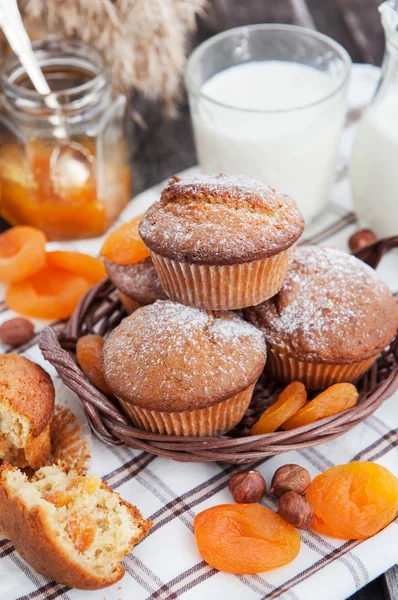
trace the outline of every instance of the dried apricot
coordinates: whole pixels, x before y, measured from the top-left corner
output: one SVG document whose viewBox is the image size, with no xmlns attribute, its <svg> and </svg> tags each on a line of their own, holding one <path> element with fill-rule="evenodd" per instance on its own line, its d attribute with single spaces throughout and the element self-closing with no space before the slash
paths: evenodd
<svg viewBox="0 0 398 600">
<path fill-rule="evenodd" d="M 8 283 L 13 282 L 20 281 L 40 270 L 45 265 L 45 247 L 46 239 L 44 235 L 40 230 L 27 226 L 17 226 L 6 231 L 0 235 L 0 281 Z"/>
<path fill-rule="evenodd" d="M 80 299 L 90 287 L 89 283 L 80 276 L 55 267 L 45 266 L 40 271 L 20 282 L 12 283 L 6 293 L 5 299 L 7 307 L 16 312 L 32 317 L 50 319 L 61 319 L 68 318 L 74 311 Z"/>
<path fill-rule="evenodd" d="M 90 381 L 100 390 L 106 394 L 110 394 L 111 393 L 104 378 L 101 366 L 101 359 L 104 340 L 101 336 L 93 334 L 88 334 L 79 339 L 76 346 L 76 358 L 81 368 Z"/>
<path fill-rule="evenodd" d="M 96 531 L 96 523 L 92 516 L 85 511 L 75 511 L 69 518 L 66 524 L 65 529 L 77 551 L 84 552 L 91 546 L 94 540 Z"/>
<path fill-rule="evenodd" d="M 274 512 L 258 504 L 222 504 L 203 511 L 195 517 L 194 524 L 197 545 L 202 558 L 211 566 L 221 571 L 237 574 L 257 573 L 285 565 L 292 561 L 300 551 L 300 537 L 296 529 Z"/>
<path fill-rule="evenodd" d="M 276 431 L 280 426 L 297 412 L 306 403 L 307 393 L 304 385 L 299 382 L 292 382 L 283 390 L 276 401 L 264 411 L 260 418 L 253 426 L 250 434 L 255 435 L 269 433 Z"/>
<path fill-rule="evenodd" d="M 79 476 L 72 480 L 72 481 L 66 490 L 60 490 L 48 493 L 44 496 L 45 500 L 53 504 L 58 508 L 69 505 L 72 502 L 83 493 L 90 495 L 94 494 L 97 491 L 101 484 L 101 480 L 95 475 L 85 476 Z"/>
<path fill-rule="evenodd" d="M 78 494 L 85 493 L 89 495 L 93 495 L 101 486 L 101 479 L 95 475 L 90 475 L 88 476 L 79 476 L 74 479 L 69 486 L 69 489 L 77 490 Z"/>
<path fill-rule="evenodd" d="M 48 266 L 57 267 L 76 274 L 80 276 L 92 284 L 99 282 L 102 279 L 106 277 L 106 271 L 102 260 L 83 253 L 67 251 L 54 251 L 46 253 L 46 261 Z"/>
<path fill-rule="evenodd" d="M 331 386 L 321 393 L 308 403 L 282 425 L 282 429 L 289 430 L 309 424 L 323 418 L 337 414 L 351 408 L 357 403 L 359 394 L 355 386 L 350 383 L 338 383 Z"/>
<path fill-rule="evenodd" d="M 101 249 L 101 255 L 110 260 L 119 264 L 133 264 L 141 261 L 150 256 L 149 251 L 140 237 L 138 229 L 142 216 L 141 214 L 132 220 L 124 224 L 112 231 L 106 239 Z"/>
<path fill-rule="evenodd" d="M 63 490 L 61 491 L 57 491 L 49 493 L 44 496 L 44 499 L 58 508 L 69 505 L 73 501 L 75 500 L 75 495 L 69 491 Z"/>
<path fill-rule="evenodd" d="M 315 477 L 308 489 L 306 495 L 307 500 L 312 504 L 314 511 L 314 519 L 311 527 L 319 533 L 342 539 L 363 539 L 374 535 L 393 521 L 397 514 L 398 506 L 398 479 L 389 471 L 380 465 L 369 462 L 352 462 L 348 464 L 334 467 Z"/>
</svg>

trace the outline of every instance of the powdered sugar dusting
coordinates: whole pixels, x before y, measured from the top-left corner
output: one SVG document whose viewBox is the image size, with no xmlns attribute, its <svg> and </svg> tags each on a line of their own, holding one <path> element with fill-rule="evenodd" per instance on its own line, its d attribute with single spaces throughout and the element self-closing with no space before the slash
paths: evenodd
<svg viewBox="0 0 398 600">
<path fill-rule="evenodd" d="M 150 207 L 141 221 L 139 230 L 142 238 L 149 248 L 159 254 L 175 260 L 206 264 L 231 264 L 252 261 L 274 255 L 291 246 L 300 236 L 304 227 L 303 218 L 296 204 L 291 198 L 277 192 L 263 183 L 239 176 L 227 176 L 222 174 L 197 176 L 185 179 L 173 178 L 162 193 L 161 200 Z"/>
<path fill-rule="evenodd" d="M 168 186 L 172 186 L 174 194 L 179 190 L 184 193 L 187 192 L 193 196 L 201 194 L 205 188 L 206 194 L 216 196 L 221 196 L 227 193 L 237 195 L 242 200 L 249 202 L 256 198 L 258 202 L 262 203 L 267 207 L 275 198 L 275 190 L 261 181 L 245 177 L 241 175 L 228 175 L 221 173 L 219 174 L 200 174 L 189 177 L 181 178 L 177 176 L 172 177 L 168 182 Z M 162 195 L 163 198 L 168 195 L 168 189 L 167 186 Z"/>
<path fill-rule="evenodd" d="M 105 343 L 103 357 L 105 377 L 115 394 L 125 400 L 129 400 L 139 405 L 161 410 L 186 410 L 191 408 L 207 406 L 230 396 L 247 387 L 257 379 L 265 363 L 265 344 L 262 333 L 239 317 L 230 313 L 213 313 L 167 301 L 159 301 L 154 304 L 138 310 L 130 317 L 124 320 Z"/>
<path fill-rule="evenodd" d="M 269 342 L 276 345 L 282 350 L 292 354 L 303 360 L 322 360 L 332 362 L 360 360 L 376 354 L 392 340 L 398 323 L 396 304 L 385 283 L 378 279 L 374 270 L 354 257 L 338 249 L 303 246 L 295 250 L 294 258 L 281 290 L 276 297 L 249 311 L 249 318 L 264 328 Z"/>
<path fill-rule="evenodd" d="M 148 304 L 154 302 L 159 299 L 166 299 L 167 297 L 162 288 L 155 268 L 153 264 L 152 259 L 149 257 L 140 262 L 129 265 L 121 265 L 105 259 L 105 266 L 108 274 L 111 280 L 118 289 L 134 300 L 142 304 Z"/>
</svg>

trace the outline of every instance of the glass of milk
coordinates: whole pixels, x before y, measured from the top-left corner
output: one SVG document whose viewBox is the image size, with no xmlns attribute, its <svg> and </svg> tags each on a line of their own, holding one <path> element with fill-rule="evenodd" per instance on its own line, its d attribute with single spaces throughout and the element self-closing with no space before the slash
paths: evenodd
<svg viewBox="0 0 398 600">
<path fill-rule="evenodd" d="M 327 202 L 334 178 L 339 140 L 345 117 L 347 90 L 351 61 L 346 51 L 329 37 L 305 28 L 287 25 L 262 24 L 241 27 L 218 34 L 200 45 L 191 55 L 187 65 L 186 78 L 198 160 L 202 171 L 243 174 L 258 179 L 295 198 L 306 220 L 310 221 L 322 211 Z"/>
</svg>

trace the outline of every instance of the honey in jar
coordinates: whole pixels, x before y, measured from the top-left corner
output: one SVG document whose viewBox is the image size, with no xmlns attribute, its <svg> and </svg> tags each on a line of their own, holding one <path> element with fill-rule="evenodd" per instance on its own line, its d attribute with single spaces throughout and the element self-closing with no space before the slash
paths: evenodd
<svg viewBox="0 0 398 600">
<path fill-rule="evenodd" d="M 13 225 L 28 224 L 40 228 L 50 240 L 66 240 L 99 236 L 112 224 L 131 197 L 130 171 L 125 108 L 126 101 L 123 96 L 113 97 L 110 82 L 105 72 L 101 58 L 93 49 L 78 41 L 49 40 L 34 43 L 34 48 L 46 78 L 62 109 L 56 113 L 49 109 L 41 96 L 35 91 L 16 57 L 12 54 L 5 60 L 2 85 L 3 107 L 0 116 L 0 180 L 1 194 L 0 207 L 1 215 Z M 67 138 L 59 136 L 59 122 L 67 133 Z"/>
</svg>

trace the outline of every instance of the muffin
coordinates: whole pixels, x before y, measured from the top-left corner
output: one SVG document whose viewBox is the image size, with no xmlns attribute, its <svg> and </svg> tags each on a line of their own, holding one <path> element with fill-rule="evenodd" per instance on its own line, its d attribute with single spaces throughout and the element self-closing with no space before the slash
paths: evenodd
<svg viewBox="0 0 398 600">
<path fill-rule="evenodd" d="M 104 344 L 102 359 L 103 372 L 107 384 L 138 428 L 162 434 L 205 436 L 221 434 L 233 428 L 242 418 L 250 402 L 255 384 L 264 367 L 266 356 L 266 347 L 262 333 L 239 317 L 225 312 L 213 313 L 168 301 L 158 301 L 154 304 L 140 308 L 118 326 Z"/>
<path fill-rule="evenodd" d="M 121 264 L 105 259 L 104 263 L 109 278 L 117 289 L 120 298 L 124 307 L 129 314 L 141 306 L 149 304 L 161 299 L 168 299 L 162 288 L 155 268 L 152 259 L 149 257 L 137 263 L 125 265 Z"/>
<path fill-rule="evenodd" d="M 398 325 L 398 307 L 386 284 L 378 279 L 374 270 L 358 259 L 342 251 L 332 248 L 304 246 L 295 249 L 292 262 L 280 292 L 273 298 L 264 303 L 246 310 L 245 315 L 248 320 L 264 332 L 267 343 L 268 355 L 267 368 L 271 375 L 287 383 L 297 379 L 310 389 L 322 389 L 339 382 L 355 382 L 369 369 L 383 349 L 388 346 L 395 336 Z"/>
<path fill-rule="evenodd" d="M 161 199 L 150 207 L 144 215 L 139 226 L 139 232 L 144 242 L 149 249 L 163 289 L 170 298 L 186 305 L 213 310 L 237 309 L 257 304 L 274 295 L 281 287 L 288 265 L 292 247 L 302 233 L 304 226 L 303 218 L 295 202 L 287 196 L 279 193 L 262 183 L 244 177 L 219 174 L 186 178 L 172 177 L 161 195 Z"/>
<path fill-rule="evenodd" d="M 57 465 L 41 468 L 30 481 L 24 473 L 4 462 L 0 470 L 0 526 L 24 560 L 38 572 L 64 585 L 83 590 L 97 590 L 113 584 L 122 578 L 125 572 L 120 562 L 147 533 L 152 523 L 143 519 L 138 509 L 123 500 L 96 476 L 79 476 L 73 471 L 65 472 Z"/>
<path fill-rule="evenodd" d="M 37 469 L 46 463 L 51 449 L 50 436 L 50 427 L 54 405 L 54 388 L 50 377 L 40 366 L 17 354 L 12 353 L 0 355 L 0 459 L 22 468 L 27 466 Z"/>
</svg>

